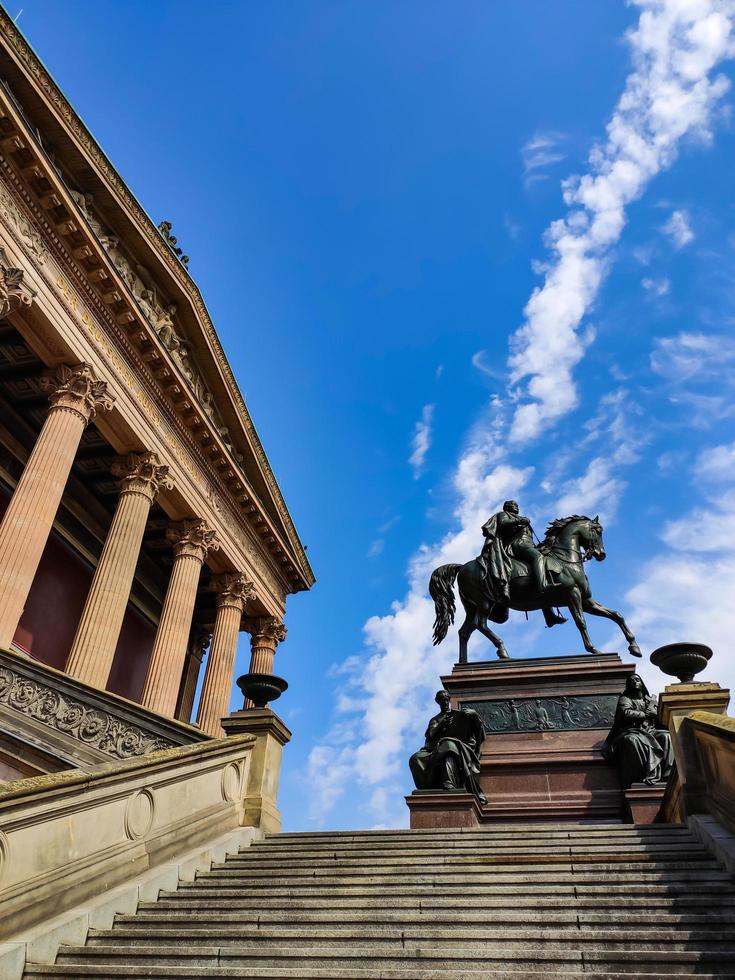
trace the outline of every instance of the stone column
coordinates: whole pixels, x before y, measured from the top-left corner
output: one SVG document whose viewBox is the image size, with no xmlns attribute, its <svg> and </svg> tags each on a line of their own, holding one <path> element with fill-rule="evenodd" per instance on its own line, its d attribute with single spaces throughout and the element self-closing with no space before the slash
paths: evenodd
<svg viewBox="0 0 735 980">
<path fill-rule="evenodd" d="M 246 600 L 254 595 L 253 585 L 242 574 L 224 574 L 213 579 L 212 585 L 217 592 L 217 611 L 213 635 L 197 717 L 197 723 L 202 730 L 213 737 L 219 737 L 224 734 L 219 720 L 228 712 L 237 644 L 242 615 Z"/>
<path fill-rule="evenodd" d="M 205 650 L 211 641 L 211 632 L 207 629 L 194 629 L 190 639 L 175 715 L 178 720 L 189 723 L 193 706 L 201 664 Z"/>
<path fill-rule="evenodd" d="M 150 709 L 170 717 L 174 714 L 194 609 L 201 567 L 208 552 L 219 547 L 214 532 L 202 518 L 184 521 L 169 528 L 167 536 L 174 546 L 174 564 L 162 611 L 149 666 L 141 697 L 141 704 Z"/>
<path fill-rule="evenodd" d="M 0 648 L 9 647 L 19 621 L 57 512 L 83 431 L 96 412 L 111 409 L 114 400 L 107 392 L 107 383 L 97 379 L 91 366 L 83 363 L 73 368 L 61 365 L 54 377 L 42 378 L 42 387 L 50 392 L 51 408 L 15 490 L 0 526 Z"/>
<path fill-rule="evenodd" d="M 93 580 L 65 669 L 67 673 L 92 686 L 103 688 L 108 680 L 131 589 L 143 536 L 151 505 L 161 487 L 172 488 L 173 484 L 168 475 L 168 469 L 152 451 L 140 454 L 132 454 L 112 466 L 113 475 L 121 477 L 121 489 L 118 503 Z"/>
<path fill-rule="evenodd" d="M 285 641 L 287 634 L 287 629 L 276 617 L 267 616 L 248 619 L 243 626 L 251 635 L 251 659 L 248 673 L 261 673 L 272 674 L 276 649 L 279 643 Z M 250 699 L 246 698 L 244 704 L 244 709 L 251 709 L 255 706 Z"/>
</svg>

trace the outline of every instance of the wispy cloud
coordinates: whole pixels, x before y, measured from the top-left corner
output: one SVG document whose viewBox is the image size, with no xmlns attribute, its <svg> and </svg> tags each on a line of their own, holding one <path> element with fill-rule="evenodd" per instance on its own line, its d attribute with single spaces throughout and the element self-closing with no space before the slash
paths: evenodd
<svg viewBox="0 0 735 980">
<path fill-rule="evenodd" d="M 670 280 L 665 277 L 659 279 L 655 279 L 648 277 L 641 279 L 641 284 L 648 294 L 657 298 L 661 298 L 669 293 L 670 289 Z"/>
<path fill-rule="evenodd" d="M 552 131 L 536 132 L 521 149 L 521 156 L 523 164 L 524 184 L 528 187 L 534 183 L 547 179 L 549 175 L 549 169 L 554 165 L 564 160 L 566 155 L 560 148 L 566 137 L 563 133 Z"/>
<path fill-rule="evenodd" d="M 686 210 L 675 210 L 671 215 L 668 221 L 662 226 L 662 230 L 671 240 L 677 249 L 680 249 L 686 245 L 694 239 L 694 234 L 691 228 L 689 215 Z"/>
<path fill-rule="evenodd" d="M 506 376 L 503 365 L 495 367 L 487 363 L 487 350 L 481 350 L 474 353 L 470 361 L 474 367 L 483 374 L 496 381 L 505 382 Z"/>
<path fill-rule="evenodd" d="M 673 382 L 680 382 L 690 379 L 695 379 L 701 383 L 714 377 L 723 381 L 727 379 L 724 369 L 730 365 L 735 366 L 735 338 L 727 335 L 718 335 L 689 332 L 681 332 L 675 336 L 659 338 L 655 341 L 650 360 L 653 371 Z"/>
<path fill-rule="evenodd" d="M 580 326 L 600 290 L 612 248 L 623 233 L 627 205 L 641 195 L 652 178 L 675 161 L 680 141 L 689 134 L 707 135 L 712 111 L 729 87 L 726 77 L 712 74 L 717 64 L 733 53 L 733 4 L 712 0 L 683 3 L 678 0 L 634 0 L 641 9 L 639 23 L 628 35 L 634 67 L 607 128 L 607 142 L 591 151 L 589 173 L 566 182 L 564 197 L 570 211 L 548 228 L 546 239 L 553 258 L 542 286 L 534 291 L 525 309 L 525 322 L 515 335 L 510 365 L 513 383 L 525 382 L 525 402 L 516 408 L 510 438 L 519 445 L 535 438 L 543 429 L 576 407 L 578 398 L 572 373 L 593 337 Z"/>
<path fill-rule="evenodd" d="M 434 404 L 428 404 L 423 407 L 421 418 L 416 424 L 411 444 L 412 451 L 408 461 L 413 471 L 414 479 L 419 479 L 424 469 L 426 456 L 431 445 L 432 425 L 434 410 Z"/>
<path fill-rule="evenodd" d="M 628 36 L 635 66 L 607 129 L 607 143 L 591 153 L 589 173 L 566 184 L 567 217 L 552 225 L 546 238 L 551 252 L 543 285 L 533 292 L 525 311 L 525 323 L 515 335 L 509 365 L 512 390 L 506 398 L 493 397 L 487 413 L 471 432 L 454 472 L 455 526 L 438 544 L 420 546 L 409 565 L 407 593 L 385 615 L 372 617 L 365 625 L 366 656 L 351 660 L 349 671 L 341 678 L 348 701 L 340 700 L 334 724 L 310 754 L 309 775 L 314 808 L 322 819 L 341 791 L 362 789 L 369 823 L 393 825 L 405 822 L 405 808 L 398 792 L 409 747 L 419 737 L 431 709 L 437 674 L 446 669 L 447 653 L 430 645 L 434 606 L 426 594 L 427 575 L 438 564 L 465 560 L 476 553 L 480 525 L 508 497 L 520 495 L 531 479 L 534 468 L 512 462 L 511 449 L 524 446 L 578 404 L 573 372 L 593 337 L 581 324 L 599 290 L 612 250 L 623 230 L 626 204 L 640 196 L 653 176 L 672 163 L 683 136 L 706 131 L 713 108 L 726 90 L 726 80 L 709 76 L 731 49 L 732 4 L 716 0 L 633 0 L 642 12 L 637 27 Z M 627 421 L 611 402 L 595 431 L 609 433 L 615 425 L 620 433 L 613 455 L 598 449 L 581 474 L 560 487 L 561 474 L 550 479 L 547 492 L 558 494 L 558 504 L 609 507 L 622 490 L 619 468 L 634 459 L 634 440 L 625 438 Z M 529 176 L 542 173 L 559 147 L 529 143 L 523 160 Z M 534 625 L 517 631 L 513 619 L 504 627 L 520 657 L 535 640 Z M 381 809 L 371 813 L 370 800 Z"/>
</svg>

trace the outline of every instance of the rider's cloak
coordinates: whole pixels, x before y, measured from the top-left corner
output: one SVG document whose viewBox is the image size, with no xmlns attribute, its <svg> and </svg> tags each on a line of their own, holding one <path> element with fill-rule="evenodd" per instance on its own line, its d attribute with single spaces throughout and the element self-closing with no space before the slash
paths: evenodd
<svg viewBox="0 0 735 980">
<path fill-rule="evenodd" d="M 500 513 L 494 515 L 483 525 L 482 530 L 485 540 L 481 554 L 478 559 L 482 568 L 484 581 L 494 600 L 509 601 L 509 586 L 512 560 L 505 548 L 500 534 L 499 523 Z"/>
</svg>

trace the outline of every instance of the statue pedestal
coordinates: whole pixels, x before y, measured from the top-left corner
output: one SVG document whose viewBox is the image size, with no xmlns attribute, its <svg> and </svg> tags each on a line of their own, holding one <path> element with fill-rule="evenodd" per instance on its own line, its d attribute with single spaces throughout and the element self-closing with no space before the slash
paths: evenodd
<svg viewBox="0 0 735 980">
<path fill-rule="evenodd" d="M 636 824 L 652 824 L 658 821 L 666 790 L 667 783 L 657 783 L 652 785 L 644 783 L 633 783 L 631 787 L 624 791 L 626 808 L 630 821 Z"/>
<path fill-rule="evenodd" d="M 600 750 L 612 725 L 618 698 L 629 675 L 635 672 L 635 662 L 624 663 L 616 653 L 457 664 L 442 681 L 451 696 L 452 707 L 471 707 L 480 714 L 487 734 L 481 752 L 481 786 L 489 801 L 481 810 L 480 821 L 557 822 L 567 820 L 617 820 L 625 815 L 625 803 L 616 767 L 604 761 Z M 430 809 L 412 801 L 419 795 L 408 797 L 413 826 L 463 826 L 444 822 L 455 809 L 445 794 L 438 793 L 436 805 Z M 432 813 L 434 822 L 417 824 L 420 810 L 422 822 Z"/>
<path fill-rule="evenodd" d="M 471 793 L 435 790 L 417 790 L 405 798 L 410 812 L 410 829 L 438 829 L 463 827 L 467 828 L 478 827 L 482 820 L 482 807 L 478 799 Z"/>
</svg>

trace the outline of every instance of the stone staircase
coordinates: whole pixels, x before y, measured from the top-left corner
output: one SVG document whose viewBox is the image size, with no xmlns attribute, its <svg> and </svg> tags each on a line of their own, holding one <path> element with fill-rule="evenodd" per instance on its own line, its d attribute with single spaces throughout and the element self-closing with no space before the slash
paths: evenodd
<svg viewBox="0 0 735 980">
<path fill-rule="evenodd" d="M 158 902 L 141 904 L 135 915 L 118 915 L 111 930 L 91 932 L 84 947 L 61 946 L 56 965 L 27 965 L 24 977 L 275 978 L 359 978 L 409 980 L 478 980 L 485 977 L 536 978 L 544 974 L 566 977 L 735 977 L 735 877 L 725 872 L 685 827 L 580 824 L 574 825 L 499 825 L 480 830 L 395 831 L 279 834 L 267 837 L 173 892 L 162 892 Z"/>
</svg>

